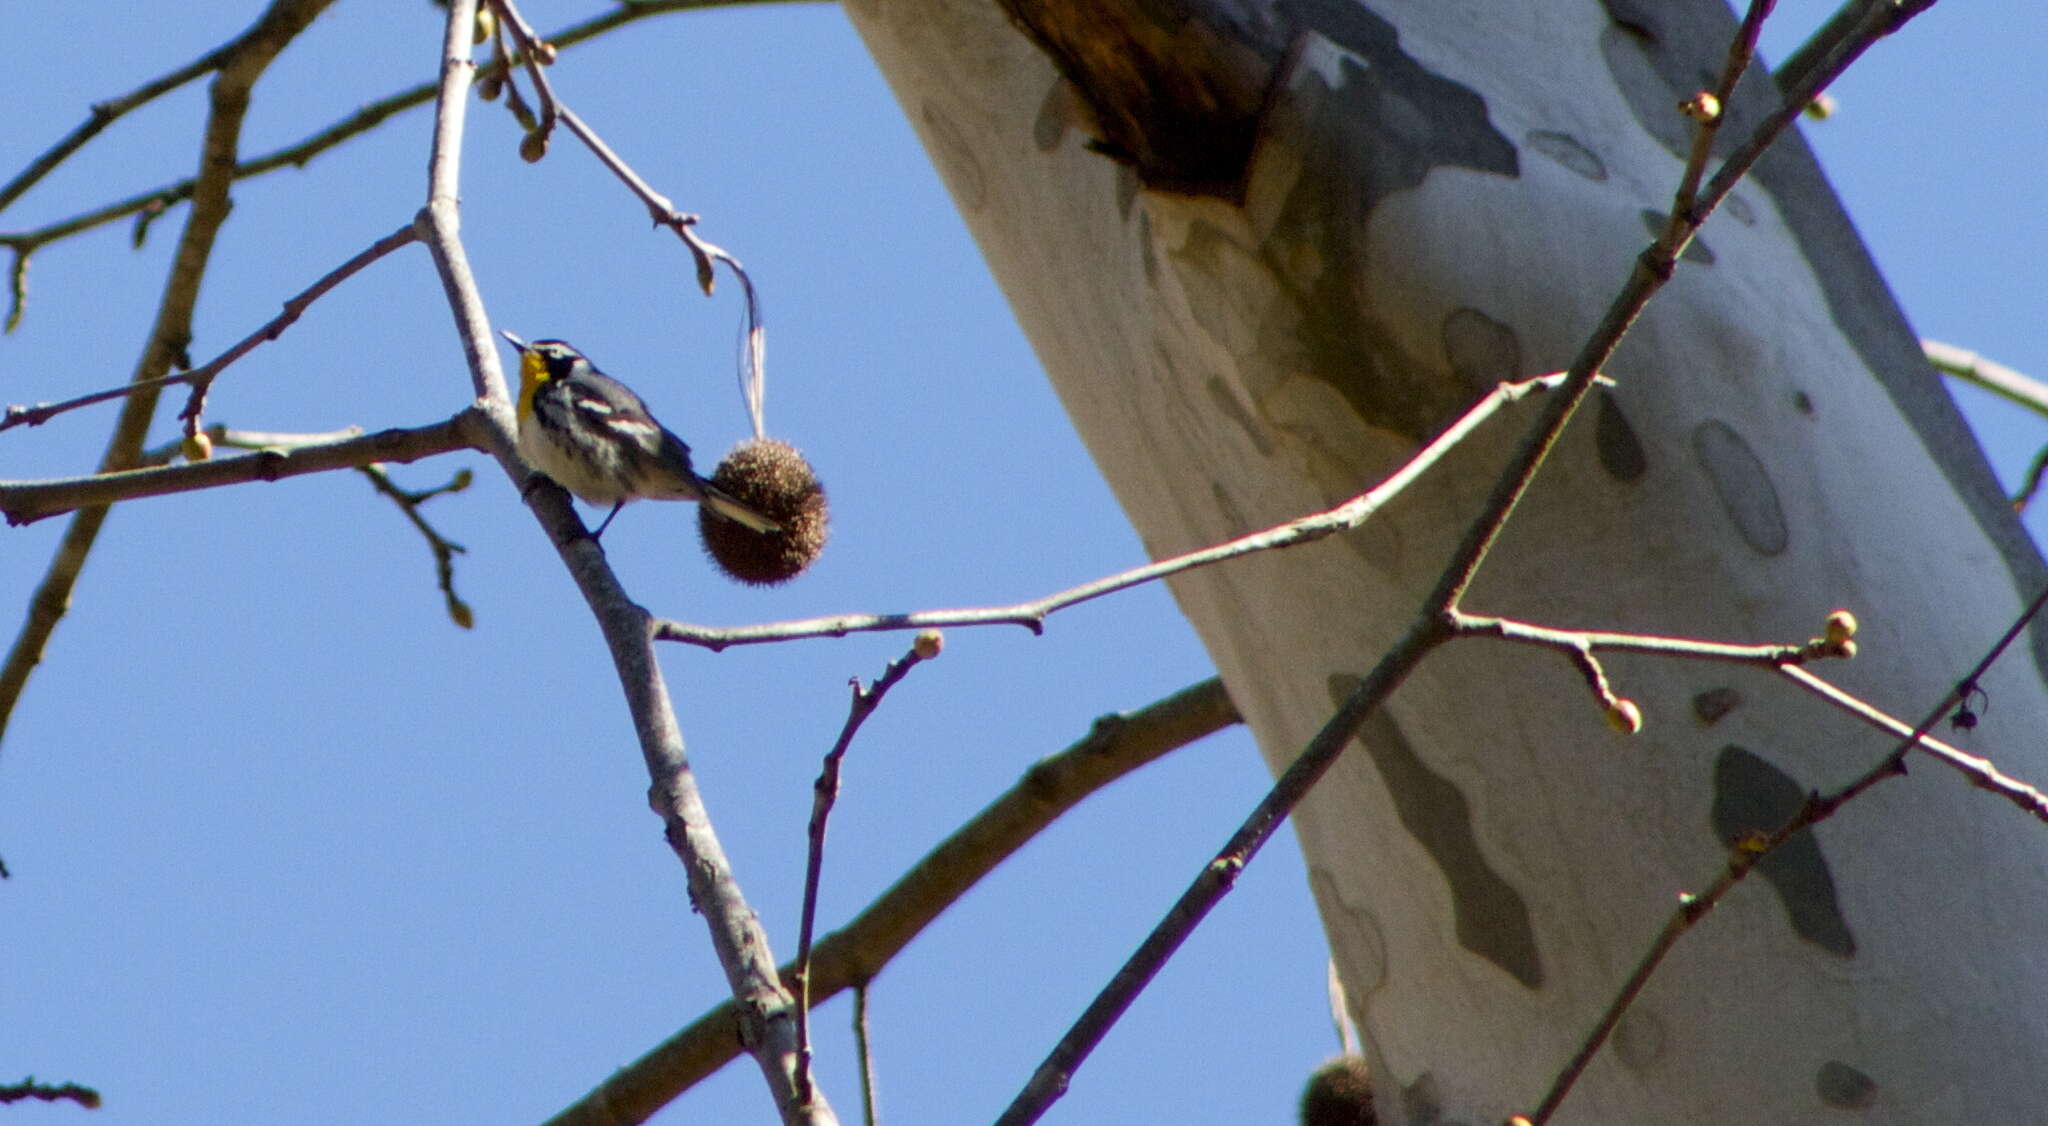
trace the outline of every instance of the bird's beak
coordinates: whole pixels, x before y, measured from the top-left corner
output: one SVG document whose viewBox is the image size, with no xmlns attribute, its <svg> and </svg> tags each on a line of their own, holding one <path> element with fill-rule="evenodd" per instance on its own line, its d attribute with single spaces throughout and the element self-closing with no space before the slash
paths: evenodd
<svg viewBox="0 0 2048 1126">
<path fill-rule="evenodd" d="M 500 334 L 516 348 L 522 353 L 524 353 L 529 350 L 529 345 L 518 337 L 508 331 L 501 330 Z"/>
</svg>

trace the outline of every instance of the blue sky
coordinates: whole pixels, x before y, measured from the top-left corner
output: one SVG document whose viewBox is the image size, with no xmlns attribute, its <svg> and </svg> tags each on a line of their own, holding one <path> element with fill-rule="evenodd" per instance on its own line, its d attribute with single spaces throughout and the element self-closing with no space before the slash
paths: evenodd
<svg viewBox="0 0 2048 1126">
<path fill-rule="evenodd" d="M 105 1093 L 96 1123 L 510 1121 L 542 1119 L 725 995 L 643 792 L 647 783 L 598 633 L 513 488 L 481 455 L 395 469 L 414 488 L 475 468 L 475 487 L 428 510 L 466 548 L 456 576 L 477 628 L 449 625 L 420 539 L 351 473 L 149 501 L 117 510 L 0 750 L 0 943 L 12 965 L 0 997 L 0 1079 L 78 1080 Z M 711 623 L 1015 601 L 1143 561 L 885 87 L 835 7 L 803 4 L 659 17 L 566 53 L 553 73 L 560 95 L 760 280 L 770 314 L 769 428 L 806 449 L 831 492 L 836 534 L 811 576 L 768 592 L 728 584 L 699 555 L 689 509 L 644 504 L 623 514 L 604 543 L 627 588 L 658 614 Z M 1190 748 L 1088 802 L 944 917 L 881 978 L 872 999 L 883 1114 L 895 1126 L 989 1119 L 1264 788 L 1265 770 L 1241 731 Z M 2041 8 L 2006 0 L 1939 6 L 1873 52 L 1837 89 L 1839 116 L 1806 129 L 1918 331 L 2048 374 L 2043 228 L 2029 190 L 2048 146 L 2036 49 L 2048 36 Z M 901 684 L 854 744 L 828 862 L 820 925 L 834 927 L 1038 758 L 1080 737 L 1097 714 L 1140 706 L 1209 674 L 1207 659 L 1163 591 L 1152 587 L 1060 614 L 1042 638 L 1011 630 L 952 631 L 946 653 Z M 731 378 L 738 295 L 697 296 L 684 255 L 565 138 L 541 165 L 520 162 L 510 119 L 488 106 L 471 116 L 464 231 L 494 323 L 530 338 L 567 337 L 635 386 L 708 463 L 746 431 Z M 1279 839 L 1098 1052 L 1052 1121 L 1284 1122 L 1303 1077 L 1337 1046 L 1325 1013 L 1322 944 L 1290 836 Z M 909 637 L 872 635 L 712 654 L 665 646 L 667 677 L 721 837 L 780 954 L 793 952 L 811 780 L 845 713 L 848 676 L 875 677 Z M 427 423 L 460 409 L 470 392 L 429 261 L 416 247 L 380 262 L 218 383 L 210 417 L 246 428 L 308 431 Z M 419 110 L 308 166 L 241 186 L 199 309 L 194 358 L 208 358 L 274 313 L 277 301 L 408 219 L 423 197 L 427 115 Z M 189 59 L 241 29 L 255 6 L 211 4 L 166 23 L 143 4 L 0 10 L 10 61 L 0 175 L 10 175 L 101 100 Z M 133 366 L 183 213 L 177 210 L 135 251 L 119 226 L 46 248 L 33 263 L 27 322 L 0 344 L 0 401 L 50 400 L 120 382 Z M 432 7 L 339 3 L 259 85 L 244 152 L 264 152 L 430 74 L 439 32 Z M 0 231 L 36 225 L 189 172 L 205 98 L 195 86 L 128 118 L 0 218 Z M 111 407 L 0 436 L 0 478 L 81 473 L 98 458 Z M 758 1074 L 742 1065 L 683 1097 L 661 1121 L 769 1122 Z M 1984 396 L 1960 394 L 2002 474 L 2015 476 L 2048 427 Z M 20 608 L 63 529 L 54 521 L 0 532 L 0 588 Z M 820 1010 L 821 1080 L 849 1120 L 855 1105 L 843 1000 Z M 1781 57 L 1828 8 L 1783 3 L 1766 43 Z M 19 1123 L 76 1121 L 74 1106 L 9 1109 Z M 541 28 L 561 27 L 597 7 L 529 7 Z"/>
</svg>

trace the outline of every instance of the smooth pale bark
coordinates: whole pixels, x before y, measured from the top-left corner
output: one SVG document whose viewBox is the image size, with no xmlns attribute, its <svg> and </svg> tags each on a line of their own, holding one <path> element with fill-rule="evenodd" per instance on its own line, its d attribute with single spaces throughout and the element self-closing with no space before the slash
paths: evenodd
<svg viewBox="0 0 2048 1126">
<path fill-rule="evenodd" d="M 1215 130 L 1217 152 L 1249 139 L 1241 179 L 1190 166 L 1167 127 L 1158 146 L 1101 103 L 1088 115 L 1044 47 L 1066 31 L 1027 37 L 994 0 L 846 0 L 846 7 L 930 152 L 1097 462 L 1153 555 L 1181 552 L 1328 505 L 1373 483 L 1481 387 L 1566 366 L 1668 206 L 1689 128 L 1675 105 L 1716 74 L 1735 20 L 1716 0 L 1661 3 L 1236 0 L 1017 6 L 1052 20 L 1148 18 L 1170 55 L 1191 43 L 1238 70 L 1214 85 L 1222 115 L 1250 89 L 1258 128 Z M 1578 420 L 1484 573 L 1466 608 L 1561 625 L 1796 643 L 1840 605 L 1862 618 L 1862 657 L 1817 671 L 1913 719 L 1967 669 L 2043 581 L 2042 568 L 1801 141 L 1789 137 L 1713 221 L 1608 371 L 1621 383 Z M 1572 666 L 1547 652 L 1467 640 L 1436 654 L 1404 686 L 1295 818 L 1326 928 L 1392 1122 L 1493 1122 L 1536 1103 L 1685 890 L 1719 874 L 1728 837 L 1783 822 L 1807 790 L 1832 788 L 1870 767 L 1891 745 L 1757 669 L 1617 656 L 1608 670 L 1649 719 L 1633 740 L 1611 731 Z M 2020 1122 L 2039 1114 L 2034 1077 L 2048 1050 L 2048 963 L 2036 954 L 2048 903 L 2048 832 L 1927 762 L 1782 851 L 1683 942 L 1566 1105 L 1566 1122 Z M 1367 530 L 1176 579 L 1173 588 L 1272 763 L 1287 762 L 1414 613 L 1526 413 L 1507 418 Z M 2030 636 L 1983 683 L 1994 703 L 1969 741 L 2023 777 L 2044 780 L 2042 647 Z M 1759 78 L 1736 101 L 1731 142 L 1776 96 Z M 1143 59 L 1144 37 L 1065 66 Z"/>
</svg>

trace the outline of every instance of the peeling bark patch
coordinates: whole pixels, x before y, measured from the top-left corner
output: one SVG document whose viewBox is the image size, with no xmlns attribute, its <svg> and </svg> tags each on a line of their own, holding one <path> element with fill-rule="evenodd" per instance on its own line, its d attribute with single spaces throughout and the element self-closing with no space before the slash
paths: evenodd
<svg viewBox="0 0 2048 1126">
<path fill-rule="evenodd" d="M 1499 384 L 1517 379 L 1522 364 L 1519 342 L 1512 328 L 1474 308 L 1460 307 L 1446 316 L 1440 332 L 1445 354 L 1453 371 L 1466 386 L 1477 392 L 1486 392 Z"/>
<path fill-rule="evenodd" d="M 1442 1120 L 1442 1105 L 1439 1085 L 1432 1072 L 1426 1071 L 1401 1090 L 1402 1114 L 1408 1126 L 1437 1126 Z"/>
<path fill-rule="evenodd" d="M 1308 124 L 1309 147 L 1347 164 L 1328 181 L 1318 181 L 1313 191 L 1333 182 L 1349 185 L 1342 201 L 1355 205 L 1360 219 L 1392 193 L 1417 187 L 1434 167 L 1458 167 L 1513 177 L 1519 175 L 1519 157 L 1512 143 L 1491 124 L 1484 99 L 1468 87 L 1430 71 L 1401 51 L 1393 26 L 1351 0 L 1280 0 L 1277 11 L 1358 57 L 1343 60 L 1337 85 L 1325 91 Z"/>
<path fill-rule="evenodd" d="M 1658 70 L 1653 38 L 1633 24 L 1618 22 L 1602 31 L 1599 44 L 1603 60 L 1616 87 L 1632 110 L 1639 126 L 1671 154 L 1683 158 L 1687 120 L 1674 109 L 1679 99 Z M 1696 88 L 1710 88 L 1709 82 Z M 1611 15 L 1615 5 L 1607 5 Z"/>
<path fill-rule="evenodd" d="M 1598 459 L 1604 471 L 1621 483 L 1632 483 L 1640 479 L 1648 470 L 1645 448 L 1634 428 L 1628 421 L 1612 391 L 1604 389 L 1599 392 L 1595 431 Z"/>
<path fill-rule="evenodd" d="M 1050 152 L 1058 147 L 1065 134 L 1070 114 L 1071 86 L 1063 80 L 1055 80 L 1042 102 L 1033 127 L 1033 143 L 1040 152 Z"/>
<path fill-rule="evenodd" d="M 1777 894 L 1795 934 L 1824 950 L 1846 958 L 1855 955 L 1856 943 L 1839 906 L 1834 881 L 1818 841 L 1809 826 L 1791 837 L 1782 847 L 1759 861 L 1756 868 Z M 1715 764 L 1712 829 L 1723 845 L 1757 832 L 1771 833 L 1791 819 L 1805 801 L 1806 791 L 1791 776 L 1759 756 L 1737 745 L 1724 746 Z"/>
<path fill-rule="evenodd" d="M 1741 694 L 1732 687 L 1723 686 L 1701 692 L 1694 697 L 1692 703 L 1695 716 L 1705 726 L 1712 726 L 1740 706 L 1743 701 Z"/>
<path fill-rule="evenodd" d="M 1724 509 L 1744 541 L 1759 554 L 1769 557 L 1782 553 L 1789 543 L 1789 533 L 1778 496 L 1765 468 L 1748 445 L 1734 430 L 1718 420 L 1708 420 L 1695 428 L 1692 442 L 1696 459 L 1707 474 Z"/>
<path fill-rule="evenodd" d="M 1014 24 L 1042 50 L 1072 87 L 1095 136 L 1089 147 L 1136 170 L 1151 188 L 1236 200 L 1257 134 L 1259 112 L 1286 43 L 1280 29 L 1265 19 L 1202 0 L 1000 0 Z"/>
<path fill-rule="evenodd" d="M 1550 130 L 1532 130 L 1524 137 L 1524 143 L 1533 150 L 1550 158 L 1563 167 L 1589 180 L 1599 182 L 1608 179 L 1608 172 L 1602 160 L 1590 149 L 1568 134 Z"/>
<path fill-rule="evenodd" d="M 1604 6 L 1619 30 L 1639 40 L 1646 45 L 1653 45 L 1663 38 L 1664 31 L 1658 18 L 1659 12 L 1655 3 L 1646 3 L 1642 0 L 1608 0 Z"/>
<path fill-rule="evenodd" d="M 1192 308 L 1210 311 L 1203 327 L 1233 356 L 1256 359 L 1253 368 L 1284 371 L 1324 380 L 1365 423 L 1420 440 L 1470 398 L 1438 375 L 1442 364 L 1407 356 L 1388 331 L 1363 310 L 1347 286 L 1324 275 L 1304 294 L 1281 289 L 1286 300 L 1263 301 L 1250 309 L 1240 307 L 1247 277 L 1252 284 L 1286 286 L 1280 270 L 1291 240 L 1250 250 L 1213 223 L 1199 220 L 1189 223 L 1178 245 L 1168 249 L 1165 261 L 1185 290 Z M 1262 388 L 1251 388 L 1255 400 Z"/>
<path fill-rule="evenodd" d="M 1292 339 L 1308 352 L 1301 370 L 1323 374 L 1368 425 L 1419 440 L 1463 406 L 1467 397 L 1441 375 L 1441 360 L 1408 356 L 1376 319 L 1371 214 L 1387 197 L 1419 187 L 1434 169 L 1454 168 L 1513 177 L 1519 175 L 1518 150 L 1489 120 L 1486 103 L 1476 92 L 1423 66 L 1403 53 L 1392 25 L 1350 0 L 1278 0 L 1275 12 L 1344 52 L 1333 63 L 1295 69 L 1269 109 L 1275 131 L 1296 138 L 1300 151 L 1313 155 L 1275 209 L 1259 253 L 1276 275 L 1290 284 L 1301 322 Z M 1319 267 L 1306 277 L 1294 266 L 1306 260 Z"/>
<path fill-rule="evenodd" d="M 1839 1109 L 1854 1110 L 1867 1109 L 1875 1104 L 1878 1087 L 1876 1081 L 1858 1069 L 1839 1061 L 1831 1060 L 1822 1064 L 1816 1074 L 1816 1091 L 1823 1103 Z"/>
<path fill-rule="evenodd" d="M 1668 1037 L 1664 1024 L 1656 1015 L 1642 1008 L 1639 1001 L 1623 1018 L 1615 1030 L 1613 1042 L 1616 1058 L 1633 1071 L 1641 1072 L 1647 1070 L 1663 1057 Z"/>
<path fill-rule="evenodd" d="M 1377 920 L 1370 912 L 1346 899 L 1337 881 L 1326 867 L 1310 866 L 1310 879 L 1319 912 L 1329 925 L 1333 956 L 1344 975 L 1346 1009 L 1356 1022 L 1363 1024 L 1363 1016 L 1371 995 L 1385 984 L 1387 974 L 1385 937 Z M 1361 1033 L 1370 1034 L 1361 1026 Z"/>
<path fill-rule="evenodd" d="M 1138 175 L 1128 167 L 1118 169 L 1115 178 L 1115 188 L 1117 208 L 1120 218 L 1128 219 L 1131 213 L 1141 185 Z"/>
<path fill-rule="evenodd" d="M 1427 852 L 1447 880 L 1455 916 L 1455 932 L 1461 946 L 1500 967 L 1530 989 L 1540 988 L 1545 977 L 1526 904 L 1518 892 L 1489 865 L 1472 831 L 1470 805 L 1457 785 L 1427 767 L 1386 712 L 1378 710 L 1366 720 L 1357 739 L 1375 764 L 1404 828 Z M 1332 675 L 1326 684 L 1333 704 L 1348 698 L 1360 682 L 1355 676 Z"/>
<path fill-rule="evenodd" d="M 932 103 L 926 102 L 921 106 L 920 114 L 931 149 L 950 189 L 962 210 L 978 210 L 985 204 L 987 195 L 985 179 L 978 161 L 954 122 Z"/>
<path fill-rule="evenodd" d="M 1140 264 L 1148 284 L 1154 287 L 1158 286 L 1159 262 L 1149 214 L 1141 211 L 1138 218 L 1138 243 L 1141 257 Z"/>
<path fill-rule="evenodd" d="M 1220 482 L 1211 482 L 1212 500 L 1218 513 L 1222 517 L 1231 537 L 1247 534 L 1259 527 L 1248 520 L 1229 493 Z"/>
<path fill-rule="evenodd" d="M 1407 354 L 1393 334 L 1364 310 L 1361 298 L 1351 291 L 1349 280 L 1358 277 L 1348 269 L 1329 271 L 1304 300 L 1296 345 L 1308 351 L 1304 374 L 1325 378 L 1366 424 L 1401 434 L 1420 443 L 1469 401 L 1452 382 L 1439 377 L 1440 367 Z"/>
<path fill-rule="evenodd" d="M 1681 260 L 1709 267 L 1715 263 L 1716 257 L 1704 240 L 1696 234 L 1687 244 L 1680 256 Z M 1639 213 L 1646 229 L 1653 239 L 1661 237 L 1665 229 L 1668 217 L 1665 213 L 1650 209 L 1642 209 Z"/>
<path fill-rule="evenodd" d="M 1212 402 L 1223 417 L 1236 424 L 1252 443 L 1262 457 L 1270 457 L 1273 453 L 1273 446 L 1258 421 L 1244 406 L 1221 377 L 1212 375 L 1206 382 L 1205 387 Z"/>
</svg>

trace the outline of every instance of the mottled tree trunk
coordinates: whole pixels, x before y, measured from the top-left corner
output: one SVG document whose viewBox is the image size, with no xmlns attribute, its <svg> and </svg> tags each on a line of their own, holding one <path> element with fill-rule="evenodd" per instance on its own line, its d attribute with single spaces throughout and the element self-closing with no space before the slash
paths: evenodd
<svg viewBox="0 0 2048 1126">
<path fill-rule="evenodd" d="M 922 137 L 1093 455 L 1151 553 L 1174 554 L 1329 505 L 1372 484 L 1484 387 L 1566 366 L 1667 208 L 1692 128 L 1675 107 L 1716 75 L 1735 21 L 1718 0 L 1445 4 L 1442 0 L 1161 0 L 1073 5 L 986 0 L 846 0 L 846 7 Z M 1490 563 L 1466 608 L 1551 623 L 1753 641 L 1803 641 L 1839 605 L 1862 616 L 1861 658 L 1819 670 L 1888 709 L 1916 716 L 1962 674 L 2043 580 L 2041 566 L 1806 148 L 1789 136 L 1717 215 L 1608 371 L 1619 381 L 1575 425 Z M 1611 731 L 1571 665 L 1545 652 L 1467 640 L 1434 654 L 1375 718 L 1295 819 L 1331 945 L 1394 1122 L 1491 1122 L 1535 1104 L 1685 890 L 1719 874 L 1729 838 L 1782 823 L 1808 791 L 1845 783 L 1891 745 L 1758 669 L 1617 657 L 1608 669 L 1649 720 L 1634 740 Z M 1775 857 L 1682 944 L 1573 1095 L 1566 1120 L 1615 1123 L 2024 1122 L 2039 1113 L 2034 1078 L 2048 1051 L 2048 964 L 2035 954 L 2048 903 L 2048 835 L 2009 807 L 1930 764 L 1884 785 Z M 1191 574 L 1172 587 L 1274 764 L 1287 762 L 1414 613 L 1530 411 L 1509 415 L 1365 530 Z M 2034 637 L 1993 672 L 1975 745 L 2041 780 L 2042 648 Z M 1762 76 L 1744 84 L 1724 140 L 1737 140 L 1777 96 Z"/>
</svg>

